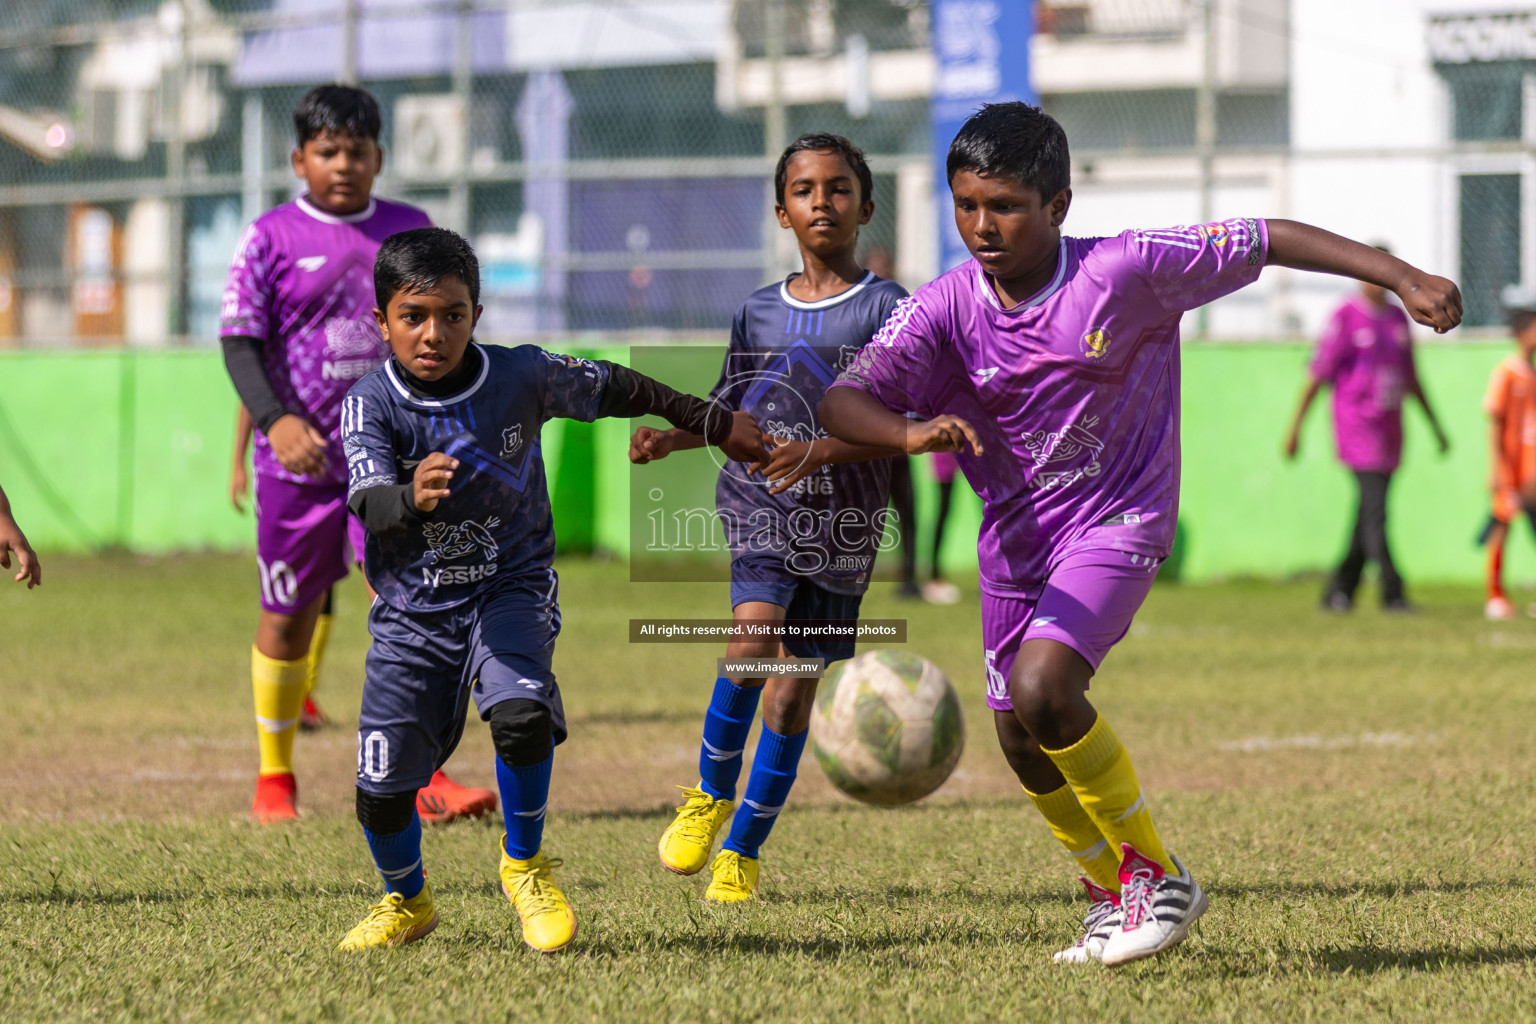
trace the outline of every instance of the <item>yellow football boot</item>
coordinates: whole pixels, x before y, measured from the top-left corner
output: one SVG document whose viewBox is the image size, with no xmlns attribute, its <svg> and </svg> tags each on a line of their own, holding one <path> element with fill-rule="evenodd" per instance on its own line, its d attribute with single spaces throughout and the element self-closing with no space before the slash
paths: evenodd
<svg viewBox="0 0 1536 1024">
<path fill-rule="evenodd" d="M 716 857 L 712 865 L 712 880 L 705 893 L 705 899 L 714 902 L 742 902 L 756 899 L 759 864 L 758 860 L 745 857 L 731 850 L 722 850 Z"/>
<path fill-rule="evenodd" d="M 676 874 L 691 875 L 700 871 L 708 863 L 718 831 L 731 815 L 735 805 L 730 800 L 716 800 L 700 788 L 679 786 L 685 796 L 685 802 L 677 808 L 677 816 L 664 832 L 658 844 L 660 860 L 666 869 Z"/>
<path fill-rule="evenodd" d="M 548 858 L 541 849 L 533 858 L 522 860 L 511 858 L 505 851 L 505 836 L 503 836 L 500 875 L 503 891 L 517 911 L 522 924 L 522 937 L 526 944 L 540 952 L 553 953 L 565 948 L 575 938 L 578 927 L 576 918 L 566 898 L 554 880 L 552 869 L 561 864 L 561 860 Z"/>
<path fill-rule="evenodd" d="M 430 888 L 424 885 L 422 891 L 408 900 L 398 893 L 389 893 L 371 908 L 365 919 L 353 928 L 337 947 L 340 951 L 353 951 L 378 947 L 403 945 L 421 939 L 435 929 L 439 921 Z"/>
</svg>

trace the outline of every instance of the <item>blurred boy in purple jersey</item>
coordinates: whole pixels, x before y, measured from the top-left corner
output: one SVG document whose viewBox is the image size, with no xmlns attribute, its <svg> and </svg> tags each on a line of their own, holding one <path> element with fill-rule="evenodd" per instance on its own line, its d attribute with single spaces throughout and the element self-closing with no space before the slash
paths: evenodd
<svg viewBox="0 0 1536 1024">
<path fill-rule="evenodd" d="M 1083 868 L 1091 905 L 1080 940 L 1056 955 L 1057 961 L 1119 964 L 1157 954 L 1181 941 L 1208 901 L 1187 870 L 1163 846 L 1125 747 L 1086 697 L 1088 683 L 1110 648 L 1124 636 L 1174 538 L 1179 484 L 1179 326 L 1182 313 L 1253 282 L 1268 263 L 1350 276 L 1395 290 L 1414 319 L 1445 332 L 1461 320 L 1457 287 L 1377 250 L 1296 222 L 1250 218 L 1084 240 L 1060 232 L 1071 202 L 1067 138 L 1058 123 L 1036 108 L 1018 102 L 986 105 L 960 129 L 946 161 L 957 226 L 974 259 L 929 283 L 902 304 L 824 398 L 820 416 L 828 431 L 850 443 L 898 446 L 907 451 L 956 450 L 965 476 L 985 502 L 979 549 L 988 700 L 1005 757 L 1054 833 Z"/>
<path fill-rule="evenodd" d="M 1309 378 L 1285 442 L 1286 458 L 1294 458 L 1299 452 L 1301 423 L 1322 386 L 1332 386 L 1335 441 L 1339 460 L 1354 473 L 1358 488 L 1358 509 L 1346 556 L 1331 577 L 1322 600 L 1325 610 L 1350 611 L 1366 562 L 1375 561 L 1380 573 L 1380 601 L 1390 611 L 1410 610 L 1403 583 L 1391 555 L 1386 532 L 1388 487 L 1401 459 L 1403 437 L 1401 407 L 1405 396 L 1414 396 L 1424 410 L 1443 454 L 1449 444 L 1418 379 L 1407 315 L 1388 300 L 1386 288 L 1366 281 L 1357 293 L 1346 299 L 1330 318 L 1309 369 Z"/>
<path fill-rule="evenodd" d="M 717 512 L 731 551 L 731 603 L 736 624 L 815 620 L 856 620 L 887 517 L 894 449 L 851 446 L 827 436 L 815 416 L 816 405 L 838 374 L 907 292 L 859 266 L 856 256 L 859 229 L 873 215 L 872 176 L 862 152 L 843 136 L 812 132 L 797 139 L 782 154 L 775 172 L 778 220 L 796 236 L 804 269 L 749 296 L 735 317 L 721 377 L 710 398 L 724 410 L 749 413 L 763 426 L 773 451 L 762 476 L 740 461 L 724 466 L 717 485 Z M 703 729 L 697 786 L 681 786 L 685 800 L 657 844 L 662 865 L 676 874 L 693 875 L 709 863 L 715 839 L 734 809 L 744 750 L 762 696 L 764 726 L 742 801 L 712 869 L 706 900 L 743 903 L 756 897 L 760 851 L 791 791 L 806 740 L 818 677 L 716 677 Z M 727 658 L 810 658 L 828 663 L 853 656 L 852 639 L 732 639 Z M 641 427 L 632 438 L 631 459 L 642 464 L 705 443 L 699 433 Z"/>
<path fill-rule="evenodd" d="M 329 631 L 328 593 L 361 555 L 363 532 L 346 510 L 346 464 L 336 447 L 341 403 L 350 385 L 378 366 L 389 353 L 373 316 L 372 267 L 380 243 L 391 234 L 431 223 L 422 210 L 371 196 L 373 182 L 382 165 L 379 106 L 365 90 L 328 84 L 309 91 L 294 110 L 293 171 L 307 183 L 307 193 L 262 215 L 247 229 L 238 246 L 223 298 L 221 336 L 227 370 L 257 431 L 254 456 L 258 567 L 262 612 L 252 653 L 252 675 L 261 764 L 251 817 L 262 823 L 297 817 L 292 741 Z M 494 809 L 494 793 L 468 790 L 473 814 Z"/>
</svg>

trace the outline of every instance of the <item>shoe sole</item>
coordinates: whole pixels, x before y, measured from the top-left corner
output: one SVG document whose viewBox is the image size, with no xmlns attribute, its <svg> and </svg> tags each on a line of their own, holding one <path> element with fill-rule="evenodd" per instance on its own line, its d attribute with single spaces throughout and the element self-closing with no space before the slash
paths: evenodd
<svg viewBox="0 0 1536 1024">
<path fill-rule="evenodd" d="M 300 821 L 300 815 L 295 811 L 291 813 L 259 813 L 252 811 L 248 819 L 253 824 L 266 826 Z"/>
<path fill-rule="evenodd" d="M 1170 949 L 1184 941 L 1192 924 L 1201 917 L 1208 907 L 1208 898 L 1203 890 L 1199 890 L 1198 897 L 1191 906 L 1191 911 L 1175 930 L 1157 946 L 1144 950 L 1137 950 L 1126 956 L 1113 960 L 1101 957 L 1101 962 L 1107 967 L 1115 967 L 1154 956 Z"/>
<path fill-rule="evenodd" d="M 560 952 L 569 946 L 575 939 L 579 932 L 579 922 L 575 917 L 573 912 L 569 911 L 572 921 L 572 931 L 570 937 L 559 946 L 548 948 L 537 947 L 524 938 L 524 942 L 529 948 L 541 953 L 550 954 Z M 512 903 L 512 896 L 503 882 L 501 888 L 507 900 Z"/>
<path fill-rule="evenodd" d="M 700 865 L 690 870 L 677 867 L 667 861 L 665 854 L 665 835 L 657 844 L 658 856 L 663 867 L 673 874 L 681 876 L 691 876 L 699 873 L 708 863 L 710 858 L 708 853 Z M 713 853 L 713 842 L 709 852 Z"/>
<path fill-rule="evenodd" d="M 438 926 L 439 917 L 435 909 L 432 918 L 423 926 L 388 944 L 392 946 L 400 946 L 412 943 L 426 937 Z"/>
<path fill-rule="evenodd" d="M 450 824 L 462 818 L 479 819 L 492 812 L 496 806 L 492 803 L 481 801 L 456 808 L 451 806 L 440 812 L 423 811 L 418 803 L 417 810 L 424 824 L 445 825 Z"/>
</svg>

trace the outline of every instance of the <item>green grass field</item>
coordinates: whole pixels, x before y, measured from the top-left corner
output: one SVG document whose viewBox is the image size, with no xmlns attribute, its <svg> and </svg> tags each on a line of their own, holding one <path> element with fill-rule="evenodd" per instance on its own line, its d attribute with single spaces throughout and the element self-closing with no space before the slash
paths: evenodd
<svg viewBox="0 0 1536 1024">
<path fill-rule="evenodd" d="M 355 720 L 366 639 L 360 586 L 348 583 L 319 696 L 342 727 L 298 739 L 302 822 L 264 830 L 243 821 L 255 768 L 247 653 L 255 616 L 255 573 L 245 558 L 49 559 L 42 591 L 0 586 L 0 687 L 9 726 L 1 750 L 0 1015 L 4 1020 L 815 1021 L 1536 1020 L 1536 622 L 1485 624 L 1474 590 L 1418 588 L 1419 616 L 1320 616 L 1313 584 L 1159 587 L 1096 681 L 1093 697 L 1132 749 L 1165 837 L 1211 893 L 1210 911 L 1176 953 L 1116 971 L 1053 966 L 1049 954 L 1072 939 L 1083 909 L 1071 868 L 1004 768 L 983 706 L 976 601 L 944 609 L 896 602 L 882 586 L 865 603 L 869 616 L 908 618 L 910 645 L 948 671 L 965 698 L 969 744 L 955 776 L 937 795 L 907 810 L 867 810 L 834 793 L 811 759 L 763 857 L 764 901 L 742 909 L 703 905 L 704 878 L 679 879 L 660 869 L 654 850 L 676 783 L 689 783 L 716 647 L 627 644 L 629 617 L 725 615 L 724 585 L 631 585 L 621 564 L 562 563 L 565 630 L 556 661 L 574 734 L 558 755 L 546 842 L 581 921 L 581 936 L 567 954 L 543 958 L 524 948 L 495 878 L 498 820 L 429 831 L 424 848 L 443 923 L 424 943 L 361 957 L 332 951 L 380 890 L 351 810 Z M 491 784 L 491 745 L 474 721 L 449 768 L 465 781 Z"/>
</svg>

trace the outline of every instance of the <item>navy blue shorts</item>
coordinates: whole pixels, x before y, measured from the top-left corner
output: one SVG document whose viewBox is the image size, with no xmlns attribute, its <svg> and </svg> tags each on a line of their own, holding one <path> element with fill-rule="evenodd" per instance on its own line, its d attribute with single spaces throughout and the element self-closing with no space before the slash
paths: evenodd
<svg viewBox="0 0 1536 1024">
<path fill-rule="evenodd" d="M 789 571 L 782 560 L 770 557 L 758 558 L 748 555 L 733 560 L 731 568 L 731 608 L 750 601 L 765 602 L 785 607 L 785 620 L 857 620 L 863 595 L 844 595 L 829 591 L 812 580 Z M 803 658 L 823 658 L 828 663 L 851 658 L 856 650 L 854 638 L 785 639 L 782 645 L 791 656 Z"/>
<path fill-rule="evenodd" d="M 452 754 L 461 737 L 470 698 L 484 720 L 495 705 L 510 698 L 533 699 L 551 709 L 554 743 L 563 742 L 567 733 L 560 692 L 552 668 L 553 649 L 561 626 L 556 575 L 550 570 L 544 575 L 525 577 L 500 585 L 495 592 L 460 607 L 437 613 L 403 613 L 381 600 L 375 600 L 368 620 L 373 643 L 367 656 L 360 717 L 357 787 L 371 793 L 388 794 L 421 789 Z"/>
</svg>

